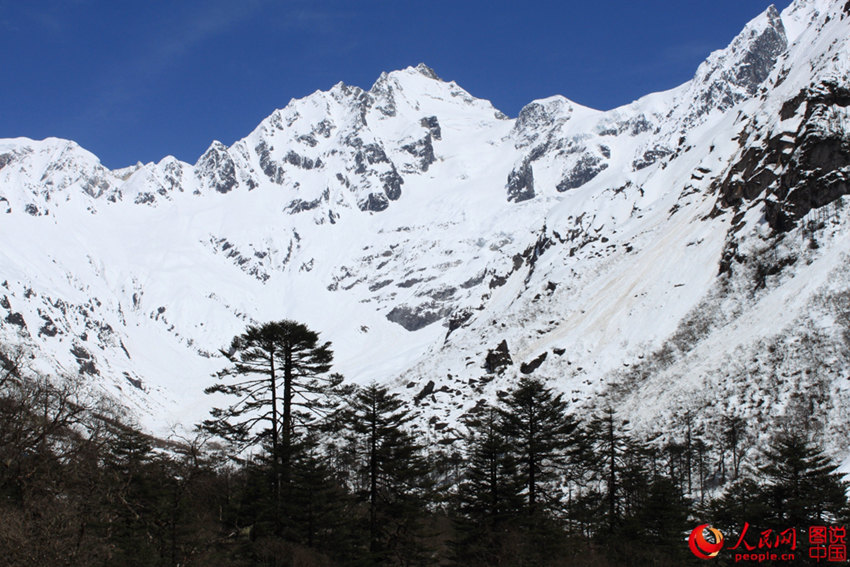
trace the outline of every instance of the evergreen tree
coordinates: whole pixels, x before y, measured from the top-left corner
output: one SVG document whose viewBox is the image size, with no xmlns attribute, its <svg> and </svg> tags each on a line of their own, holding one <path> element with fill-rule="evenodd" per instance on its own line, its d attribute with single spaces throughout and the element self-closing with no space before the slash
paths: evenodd
<svg viewBox="0 0 850 567">
<path fill-rule="evenodd" d="M 618 419 L 614 410 L 609 405 L 598 415 L 594 416 L 583 432 L 583 446 L 585 465 L 590 475 L 600 486 L 601 499 L 599 503 L 596 531 L 597 535 L 605 533 L 611 536 L 619 532 L 626 517 L 635 515 L 646 495 L 646 490 L 651 479 L 649 471 L 658 469 L 656 455 L 643 444 L 638 442 L 629 434 L 628 421 Z M 670 477 L 674 478 L 672 468 Z"/>
<path fill-rule="evenodd" d="M 722 533 L 740 533 L 743 521 L 755 526 L 765 527 L 768 523 L 767 517 L 774 512 L 770 511 L 770 504 L 762 497 L 762 487 L 753 479 L 746 476 L 742 476 L 729 485 L 721 496 L 711 501 L 708 506 L 709 514 L 708 518 L 714 526 L 720 529 Z"/>
<path fill-rule="evenodd" d="M 636 516 L 639 520 L 636 524 L 641 527 L 640 531 L 643 541 L 638 543 L 645 545 L 645 541 L 653 541 L 654 553 L 662 552 L 670 557 L 678 557 L 687 553 L 682 545 L 682 526 L 688 526 L 689 503 L 672 480 L 663 476 L 658 476 L 651 481 L 645 501 Z"/>
<path fill-rule="evenodd" d="M 686 548 L 682 546 L 682 526 L 687 525 L 690 502 L 686 498 L 681 485 L 654 467 L 655 451 L 645 443 L 633 436 L 624 435 L 624 452 L 617 472 L 616 507 L 619 516 L 615 517 L 614 532 L 609 532 L 598 539 L 605 542 L 609 557 L 618 564 L 659 564 L 681 565 L 687 556 Z M 606 494 L 606 499 L 610 510 L 610 494 Z M 645 544 L 652 541 L 651 548 Z"/>
<path fill-rule="evenodd" d="M 461 564 L 496 565 L 506 553 L 504 547 L 506 534 L 511 531 L 511 524 L 522 508 L 522 483 L 518 480 L 516 459 L 514 448 L 504 433 L 500 414 L 495 408 L 487 407 L 476 417 L 468 419 L 465 424 L 468 431 L 466 438 L 466 464 L 458 489 L 456 526 L 458 531 L 458 539 L 455 543 L 455 555 Z"/>
<path fill-rule="evenodd" d="M 838 467 L 800 430 L 782 432 L 775 436 L 763 453 L 760 467 L 742 471 L 742 476 L 726 490 L 725 494 L 710 503 L 711 521 L 724 532 L 742 534 L 742 524 L 747 523 L 748 527 L 742 548 L 750 549 L 756 546 L 762 531 L 771 530 L 776 534 L 794 528 L 800 552 L 796 562 L 812 566 L 819 562 L 807 556 L 808 531 L 811 526 L 844 525 L 847 521 L 847 486 L 836 471 Z"/>
<path fill-rule="evenodd" d="M 729 452 L 729 474 L 732 480 L 736 480 L 740 475 L 742 462 L 747 448 L 746 438 L 747 434 L 746 422 L 742 418 L 735 416 L 725 416 L 722 422 L 722 444 L 723 448 L 721 457 L 722 475 L 721 481 L 725 483 L 727 475 L 726 460 L 726 453 Z"/>
<path fill-rule="evenodd" d="M 229 350 L 221 352 L 231 364 L 216 375 L 221 382 L 206 389 L 206 393 L 222 393 L 237 398 L 231 406 L 212 409 L 212 419 L 205 421 L 203 427 L 235 444 L 238 449 L 267 446 L 270 450 L 275 517 L 278 533 L 281 528 L 278 518 L 282 500 L 282 485 L 289 482 L 294 449 L 294 427 L 297 419 L 303 424 L 305 419 L 318 413 L 324 415 L 329 409 L 331 397 L 341 382 L 341 376 L 329 373 L 333 356 L 328 341 L 320 345 L 318 334 L 302 324 L 289 320 L 249 326 L 245 332 L 232 340 Z"/>
<path fill-rule="evenodd" d="M 158 474 L 157 458 L 153 451 L 150 438 L 139 432 L 122 424 L 116 424 L 112 429 L 107 451 L 104 457 L 105 484 L 109 487 L 109 504 L 112 509 L 107 528 L 115 545 L 110 557 L 117 563 L 129 566 L 139 566 L 155 564 L 165 553 L 161 513 L 171 479 Z"/>
<path fill-rule="evenodd" d="M 800 432 L 794 431 L 778 435 L 764 453 L 765 463 L 758 469 L 763 483 L 763 500 L 772 511 L 765 520 L 776 525 L 800 527 L 831 522 L 840 517 L 847 505 L 846 484 L 837 472 L 838 467 L 813 443 Z"/>
<path fill-rule="evenodd" d="M 596 498 L 584 498 L 585 516 L 595 511 L 596 515 L 590 519 L 590 536 L 599 544 L 611 563 L 617 565 L 681 565 L 688 559 L 687 548 L 682 546 L 682 532 L 688 518 L 690 503 L 685 496 L 687 488 L 687 472 L 686 445 L 668 444 L 663 451 L 630 433 L 627 421 L 619 419 L 610 405 L 591 420 L 584 432 L 584 446 L 588 475 L 597 488 Z M 671 446 L 675 448 L 676 461 L 660 462 L 662 454 L 669 453 Z"/>
<path fill-rule="evenodd" d="M 383 387 L 374 384 L 357 390 L 344 414 L 359 474 L 356 482 L 359 498 L 368 505 L 368 526 L 369 554 L 374 563 L 409 564 L 420 559 L 419 524 L 425 511 L 428 467 L 421 454 L 422 448 L 404 428 L 412 418 L 403 401 Z"/>
<path fill-rule="evenodd" d="M 510 440 L 505 434 L 501 419 L 495 408 L 486 408 L 484 416 L 467 420 L 466 424 L 469 432 L 467 438 L 467 465 L 464 472 L 464 478 L 460 486 L 462 499 L 461 508 L 467 514 L 490 524 L 496 524 L 515 515 L 521 507 L 522 498 L 520 494 L 523 487 L 518 481 L 516 456 Z"/>
<path fill-rule="evenodd" d="M 292 513 L 292 525 L 293 539 L 309 547 L 320 549 L 341 557 L 349 555 L 354 546 L 350 518 L 356 514 L 354 500 L 332 473 L 316 436 L 311 434 L 300 441 L 293 463 L 293 478 L 291 489 L 287 495 Z"/>
<path fill-rule="evenodd" d="M 561 493 L 551 485 L 565 474 L 570 452 L 576 445 L 577 422 L 567 414 L 567 405 L 561 394 L 556 395 L 540 381 L 524 377 L 513 391 L 500 397 L 502 405 L 499 409 L 502 431 L 514 446 L 517 464 L 517 479 L 522 485 L 526 494 L 525 513 L 532 517 L 540 513 L 560 508 Z"/>
</svg>

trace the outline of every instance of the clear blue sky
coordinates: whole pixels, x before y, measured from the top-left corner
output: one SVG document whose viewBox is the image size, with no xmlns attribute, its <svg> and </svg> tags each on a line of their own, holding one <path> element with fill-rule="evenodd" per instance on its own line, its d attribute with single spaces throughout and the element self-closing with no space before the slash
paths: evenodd
<svg viewBox="0 0 850 567">
<path fill-rule="evenodd" d="M 691 78 L 699 63 L 713 50 L 724 47 L 748 21 L 771 4 L 765 0 L 524 1 L 298 0 L 193 0 L 128 2 L 121 0 L 0 1 L 0 137 L 69 137 L 98 155 L 107 167 L 122 167 L 138 161 L 157 161 L 169 153 L 193 164 L 214 138 L 228 145 L 249 133 L 264 117 L 287 102 L 341 81 L 368 89 L 381 72 L 426 62 L 444 79 L 453 80 L 477 97 L 485 98 L 511 117 L 533 99 L 560 94 L 588 106 L 607 110 L 650 92 L 671 88 Z M 790 2 L 786 0 L 775 3 L 780 11 Z"/>
</svg>

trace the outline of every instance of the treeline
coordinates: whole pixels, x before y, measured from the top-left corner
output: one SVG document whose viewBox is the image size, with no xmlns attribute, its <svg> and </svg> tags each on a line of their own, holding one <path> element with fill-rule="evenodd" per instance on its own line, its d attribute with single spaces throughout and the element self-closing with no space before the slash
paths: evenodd
<svg viewBox="0 0 850 567">
<path fill-rule="evenodd" d="M 286 566 L 385 565 L 542 566 L 701 565 L 688 548 L 687 536 L 697 524 L 712 523 L 730 538 L 749 522 L 754 545 L 761 530 L 796 528 L 802 551 L 808 526 L 848 524 L 846 489 L 832 462 L 798 430 L 778 431 L 756 461 L 744 463 L 746 423 L 731 420 L 723 446 L 714 446 L 692 429 L 688 418 L 681 431 L 660 432 L 657 439 L 638 438 L 610 407 L 581 419 L 571 414 L 565 399 L 540 381 L 524 378 L 490 405 L 479 405 L 463 419 L 462 438 L 428 445 L 412 426 L 410 406 L 382 385 L 350 386 L 331 372 L 332 349 L 303 324 L 284 321 L 249 328 L 223 352 L 229 363 L 207 391 L 228 404 L 213 411 L 192 439 L 155 440 L 125 424 L 116 410 L 85 395 L 80 384 L 66 380 L 59 385 L 23 371 L 23 354 L 2 353 L 0 365 L 0 566 Z"/>
</svg>

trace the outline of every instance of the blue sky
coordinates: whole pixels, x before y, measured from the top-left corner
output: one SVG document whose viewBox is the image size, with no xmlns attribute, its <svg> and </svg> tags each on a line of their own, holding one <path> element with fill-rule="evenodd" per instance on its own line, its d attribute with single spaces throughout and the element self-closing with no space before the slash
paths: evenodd
<svg viewBox="0 0 850 567">
<path fill-rule="evenodd" d="M 229 145 L 249 132 L 266 116 L 289 101 L 342 81 L 368 89 L 381 72 L 426 62 L 444 79 L 453 80 L 477 97 L 491 100 L 496 107 L 512 117 L 529 101 L 558 93 L 593 108 L 607 109 L 626 103 L 650 92 L 671 88 L 689 79 L 701 61 L 713 50 L 724 47 L 748 21 L 771 3 L 763 0 L 611 1 L 446 1 L 198 0 L 136 2 L 84 0 L 26 1 L 0 0 L 0 137 L 69 137 L 98 155 L 107 167 L 122 167 L 138 161 L 156 161 L 169 154 L 193 163 L 215 138 Z M 790 1 L 776 2 L 781 11 Z"/>
</svg>

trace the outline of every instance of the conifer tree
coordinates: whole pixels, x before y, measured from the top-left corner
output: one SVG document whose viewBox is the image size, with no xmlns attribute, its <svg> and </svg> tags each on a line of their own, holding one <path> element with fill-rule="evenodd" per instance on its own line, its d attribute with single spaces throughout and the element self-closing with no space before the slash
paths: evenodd
<svg viewBox="0 0 850 567">
<path fill-rule="evenodd" d="M 794 528 L 796 537 L 803 550 L 797 557 L 797 563 L 808 565 L 821 564 L 806 554 L 810 526 L 847 525 L 848 517 L 847 485 L 836 471 L 838 466 L 829 459 L 818 446 L 799 430 L 777 433 L 763 453 L 761 466 L 745 468 L 741 477 L 728 488 L 723 495 L 710 503 L 711 521 L 723 531 L 742 533 L 741 523 L 747 521 L 749 534 L 744 541 L 751 547 L 755 547 L 761 533 L 777 533 Z"/>
<path fill-rule="evenodd" d="M 514 448 L 504 433 L 500 415 L 496 408 L 487 407 L 475 417 L 468 419 L 465 424 L 468 432 L 466 436 L 466 465 L 463 469 L 463 476 L 458 488 L 456 524 L 459 536 L 455 544 L 455 554 L 460 562 L 465 564 L 486 565 L 498 564 L 504 554 L 505 534 L 511 529 L 510 525 L 522 508 L 522 484 L 518 479 L 516 458 Z"/>
<path fill-rule="evenodd" d="M 293 480 L 291 488 L 287 495 L 291 509 L 294 539 L 312 548 L 316 548 L 343 557 L 353 548 L 350 520 L 355 514 L 354 509 L 355 503 L 352 497 L 338 481 L 327 464 L 317 436 L 310 434 L 300 441 L 293 463 Z"/>
<path fill-rule="evenodd" d="M 746 423 L 742 418 L 735 416 L 726 416 L 722 422 L 722 444 L 723 448 L 721 458 L 722 474 L 722 482 L 725 482 L 727 474 L 726 467 L 726 453 L 728 449 L 730 456 L 730 475 L 732 480 L 736 480 L 739 476 L 741 471 L 741 466 L 747 446 L 745 442 L 747 434 L 746 427 Z"/>
<path fill-rule="evenodd" d="M 235 397 L 235 401 L 229 407 L 212 409 L 212 419 L 205 421 L 201 427 L 234 443 L 239 450 L 249 447 L 268 447 L 271 458 L 275 530 L 279 533 L 282 527 L 279 519 L 282 501 L 282 485 L 289 483 L 295 446 L 294 432 L 296 421 L 303 424 L 316 414 L 323 415 L 330 411 L 332 396 L 341 384 L 342 377 L 336 374 L 329 374 L 333 357 L 329 342 L 320 343 L 318 334 L 300 323 L 288 320 L 248 327 L 244 333 L 235 337 L 227 351 L 221 351 L 230 364 L 216 375 L 220 382 L 206 389 L 206 394 L 219 393 Z"/>
<path fill-rule="evenodd" d="M 413 417 L 396 394 L 390 394 L 387 388 L 374 384 L 358 389 L 349 403 L 344 419 L 348 429 L 359 472 L 359 498 L 368 505 L 369 554 L 374 563 L 408 564 L 417 559 L 421 551 L 418 544 L 418 525 L 423 513 L 427 497 L 427 465 L 421 454 L 422 448 L 405 428 Z"/>
<path fill-rule="evenodd" d="M 588 449 L 584 454 L 587 459 L 587 466 L 604 486 L 604 506 L 601 511 L 601 517 L 605 518 L 606 531 L 610 534 L 615 532 L 622 518 L 622 485 L 625 466 L 624 458 L 627 453 L 629 439 L 626 429 L 628 422 L 618 420 L 611 406 L 605 408 L 601 414 L 594 417 L 588 425 L 584 433 Z"/>
<path fill-rule="evenodd" d="M 607 410 L 603 417 L 604 428 L 608 433 L 606 442 L 600 447 L 608 450 L 602 460 L 607 493 L 605 497 L 609 515 L 606 533 L 597 539 L 606 543 L 608 556 L 619 564 L 630 560 L 637 564 L 682 564 L 684 559 L 682 541 L 682 526 L 687 524 L 690 502 L 685 496 L 686 482 L 681 483 L 666 475 L 666 469 L 657 466 L 657 450 L 649 444 L 626 430 L 626 423 L 618 420 Z M 613 499 L 610 489 L 612 464 L 614 468 L 614 486 Z M 612 461 L 611 442 L 613 437 L 615 449 Z M 653 542 L 651 549 L 646 546 L 647 540 Z M 614 517 L 610 516 L 614 501 Z"/>
<path fill-rule="evenodd" d="M 767 516 L 773 513 L 770 509 L 770 504 L 762 497 L 762 488 L 754 479 L 747 476 L 741 476 L 727 487 L 722 495 L 712 500 L 708 505 L 709 516 L 706 520 L 710 519 L 712 524 L 724 533 L 731 533 L 741 529 L 741 522 L 747 522 L 752 525 L 761 527 L 767 525 Z"/>
<path fill-rule="evenodd" d="M 765 462 L 759 469 L 763 485 L 763 499 L 771 511 L 766 520 L 777 525 L 795 526 L 799 527 L 833 521 L 843 513 L 847 504 L 846 484 L 837 472 L 838 467 L 824 454 L 822 450 L 797 430 L 780 434 L 772 442 L 764 454 Z"/>
<path fill-rule="evenodd" d="M 519 482 L 523 485 L 526 495 L 525 512 L 532 517 L 541 512 L 559 507 L 560 493 L 548 488 L 549 483 L 564 474 L 571 449 L 575 447 L 577 423 L 567 412 L 567 405 L 561 394 L 556 395 L 540 381 L 524 377 L 513 391 L 501 397 L 500 417 L 502 430 L 515 446 Z"/>
<path fill-rule="evenodd" d="M 523 487 L 517 480 L 517 466 L 515 450 L 509 439 L 505 434 L 500 415 L 495 408 L 487 408 L 482 416 L 467 420 L 467 465 L 464 471 L 464 477 L 460 486 L 461 510 L 466 514 L 486 524 L 496 524 L 516 514 L 520 508 L 522 498 L 520 494 Z"/>
</svg>

